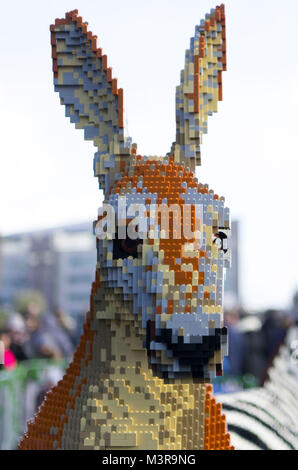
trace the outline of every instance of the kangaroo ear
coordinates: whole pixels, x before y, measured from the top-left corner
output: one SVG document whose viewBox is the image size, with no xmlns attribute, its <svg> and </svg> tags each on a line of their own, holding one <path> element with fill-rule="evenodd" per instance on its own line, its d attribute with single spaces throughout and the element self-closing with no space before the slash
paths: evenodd
<svg viewBox="0 0 298 470">
<path fill-rule="evenodd" d="M 112 69 L 107 67 L 107 56 L 102 54 L 102 50 L 96 47 L 97 37 L 87 30 L 87 26 L 78 15 L 78 10 L 66 13 L 65 19 L 56 19 L 55 24 L 50 26 L 55 91 L 59 93 L 61 104 L 64 104 L 66 109 L 65 113 L 75 125 L 75 127 L 84 130 L 84 139 L 93 141 L 98 150 L 94 157 L 94 173 L 99 179 L 99 186 L 107 193 L 114 181 L 120 177 L 120 173 L 125 170 L 125 165 L 130 161 L 129 157 L 136 153 L 136 145 L 131 146 L 129 138 L 127 143 L 124 138 L 123 111 L 123 90 L 117 88 L 117 79 L 112 78 Z"/>
<path fill-rule="evenodd" d="M 208 117 L 217 111 L 217 103 L 222 100 L 222 71 L 226 70 L 225 14 L 223 5 L 211 10 L 210 14 L 206 14 L 205 20 L 201 20 L 200 26 L 195 27 L 195 35 L 190 42 L 190 49 L 186 51 L 185 60 L 185 68 L 181 72 L 181 83 L 176 89 L 176 141 L 172 145 L 171 154 L 177 162 L 183 163 L 194 172 L 195 166 L 201 164 L 200 147 L 202 140 L 202 134 L 207 133 L 207 123 Z"/>
</svg>

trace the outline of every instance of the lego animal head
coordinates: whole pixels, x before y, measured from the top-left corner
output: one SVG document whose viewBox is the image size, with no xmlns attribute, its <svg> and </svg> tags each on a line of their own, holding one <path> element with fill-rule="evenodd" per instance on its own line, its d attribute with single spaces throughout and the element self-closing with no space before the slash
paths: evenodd
<svg viewBox="0 0 298 470">
<path fill-rule="evenodd" d="M 105 196 L 104 204 L 95 226 L 98 257 L 97 267 L 102 297 L 98 305 L 97 319 L 112 318 L 119 322 L 133 321 L 135 332 L 147 354 L 148 361 L 154 374 L 167 380 L 188 379 L 204 382 L 217 375 L 222 375 L 223 355 L 227 353 L 227 332 L 223 325 L 223 289 L 225 268 L 229 266 L 229 253 L 227 242 L 230 227 L 229 210 L 225 207 L 224 198 L 218 196 L 205 185 L 199 184 L 194 175 L 195 167 L 200 164 L 200 147 L 202 134 L 207 132 L 207 117 L 217 110 L 217 104 L 222 98 L 222 71 L 226 69 L 224 6 L 211 11 L 196 29 L 185 58 L 185 66 L 181 73 L 181 81 L 176 91 L 176 139 L 167 155 L 163 157 L 149 157 L 138 155 L 136 144 L 124 137 L 123 114 L 123 90 L 119 89 L 101 49 L 97 48 L 96 40 L 76 10 L 66 14 L 65 20 L 57 20 L 51 28 L 52 53 L 55 89 L 66 109 L 66 114 L 77 128 L 83 129 L 85 139 L 92 140 L 97 148 L 94 158 L 94 173 Z"/>
</svg>

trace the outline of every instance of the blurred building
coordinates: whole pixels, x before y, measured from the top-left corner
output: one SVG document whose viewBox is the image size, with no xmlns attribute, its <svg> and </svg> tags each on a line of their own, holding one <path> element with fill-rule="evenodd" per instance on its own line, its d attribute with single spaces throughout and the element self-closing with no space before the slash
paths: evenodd
<svg viewBox="0 0 298 470">
<path fill-rule="evenodd" d="M 232 265 L 230 269 L 227 269 L 226 274 L 225 288 L 224 292 L 225 306 L 228 309 L 230 309 L 241 305 L 241 301 L 239 289 L 239 221 L 234 220 L 236 221 L 232 221 L 231 228 L 231 235 L 228 241 L 228 245 L 231 249 L 232 255 Z"/>
<path fill-rule="evenodd" d="M 29 288 L 28 266 L 30 246 L 29 240 L 24 236 L 12 235 L 12 236 L 1 238 L 0 247 L 0 304 L 9 305 L 11 304 L 16 292 Z"/>
<path fill-rule="evenodd" d="M 1 239 L 0 250 L 0 304 L 12 307 L 16 294 L 27 289 L 41 290 L 45 298 L 49 309 L 60 308 L 75 316 L 86 312 L 89 307 L 89 299 L 91 283 L 94 279 L 96 260 L 95 238 L 93 234 L 92 223 L 86 223 L 7 236 Z"/>
<path fill-rule="evenodd" d="M 50 310 L 58 307 L 75 316 L 80 315 L 88 310 L 89 304 L 90 287 L 94 279 L 96 259 L 95 239 L 91 222 L 62 227 L 7 236 L 2 238 L 0 246 L 0 303 L 12 308 L 15 295 L 23 290 L 30 289 L 42 291 Z M 232 233 L 228 243 L 232 250 L 232 268 L 227 270 L 225 289 L 225 303 L 227 308 L 231 308 L 240 303 L 239 294 L 238 267 L 238 229 L 240 224 L 236 221 L 232 221 Z"/>
</svg>

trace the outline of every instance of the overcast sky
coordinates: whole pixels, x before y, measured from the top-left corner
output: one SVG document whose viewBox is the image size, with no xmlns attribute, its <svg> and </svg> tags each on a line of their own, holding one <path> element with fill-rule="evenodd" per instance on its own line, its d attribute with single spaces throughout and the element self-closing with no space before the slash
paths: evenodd
<svg viewBox="0 0 298 470">
<path fill-rule="evenodd" d="M 83 132 L 75 129 L 66 117 L 53 88 L 49 27 L 56 17 L 64 17 L 65 12 L 77 8 L 92 32 L 98 36 L 98 47 L 102 47 L 120 87 L 124 88 L 125 119 L 129 134 L 138 145 L 138 152 L 145 155 L 162 155 L 168 152 L 175 135 L 175 89 L 180 77 L 180 69 L 184 67 L 184 55 L 195 26 L 216 3 L 210 0 L 119 0 L 107 1 L 85 0 L 29 0 L 3 3 L 1 7 L 0 130 L 0 233 L 5 234 L 75 222 L 94 220 L 102 200 L 93 171 L 93 155 L 95 148 L 83 139 Z M 298 0 L 226 0 L 226 10 L 228 71 L 223 74 L 223 102 L 219 103 L 219 112 L 209 119 L 207 136 L 202 140 L 202 165 L 197 171 L 198 179 L 226 197 L 232 216 L 240 220 L 241 254 L 241 289 L 244 305 L 249 308 L 287 307 L 298 284 L 297 236 L 298 232 L 297 211 L 298 59 L 297 44 Z"/>
</svg>

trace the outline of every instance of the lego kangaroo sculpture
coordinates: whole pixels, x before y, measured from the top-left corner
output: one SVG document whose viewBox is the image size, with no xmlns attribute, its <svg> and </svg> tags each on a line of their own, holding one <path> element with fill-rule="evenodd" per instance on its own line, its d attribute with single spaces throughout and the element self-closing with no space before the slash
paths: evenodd
<svg viewBox="0 0 298 470">
<path fill-rule="evenodd" d="M 189 449 L 232 449 L 224 415 L 212 395 L 211 378 L 222 374 L 223 355 L 227 354 L 227 332 L 223 325 L 223 292 L 224 272 L 229 263 L 226 241 L 230 227 L 228 210 L 224 205 L 224 198 L 220 198 L 205 185 L 199 184 L 193 173 L 200 162 L 200 138 L 207 130 L 207 117 L 217 110 L 217 102 L 222 99 L 222 71 L 226 69 L 224 5 L 212 10 L 197 28 L 186 53 L 186 62 L 176 94 L 176 140 L 166 157 L 147 157 L 138 155 L 136 145 L 124 137 L 123 114 L 123 90 L 119 89 L 101 49 L 97 49 L 96 40 L 76 10 L 66 14 L 65 19 L 58 20 L 50 27 L 55 89 L 59 94 L 67 115 L 77 128 L 84 130 L 85 139 L 92 140 L 97 148 L 94 159 L 94 172 L 105 195 L 104 207 L 95 225 L 98 258 L 95 279 L 91 289 L 90 308 L 77 351 L 62 380 L 49 393 L 19 444 L 20 449 L 156 449 L 172 450 Z M 131 223 L 136 234 L 142 223 L 133 223 L 131 208 L 136 205 L 144 208 L 145 229 L 136 236 L 128 234 Z M 108 208 L 116 215 L 117 221 L 112 237 L 106 232 Z M 169 209 L 168 225 L 162 226 L 162 215 Z"/>
</svg>

